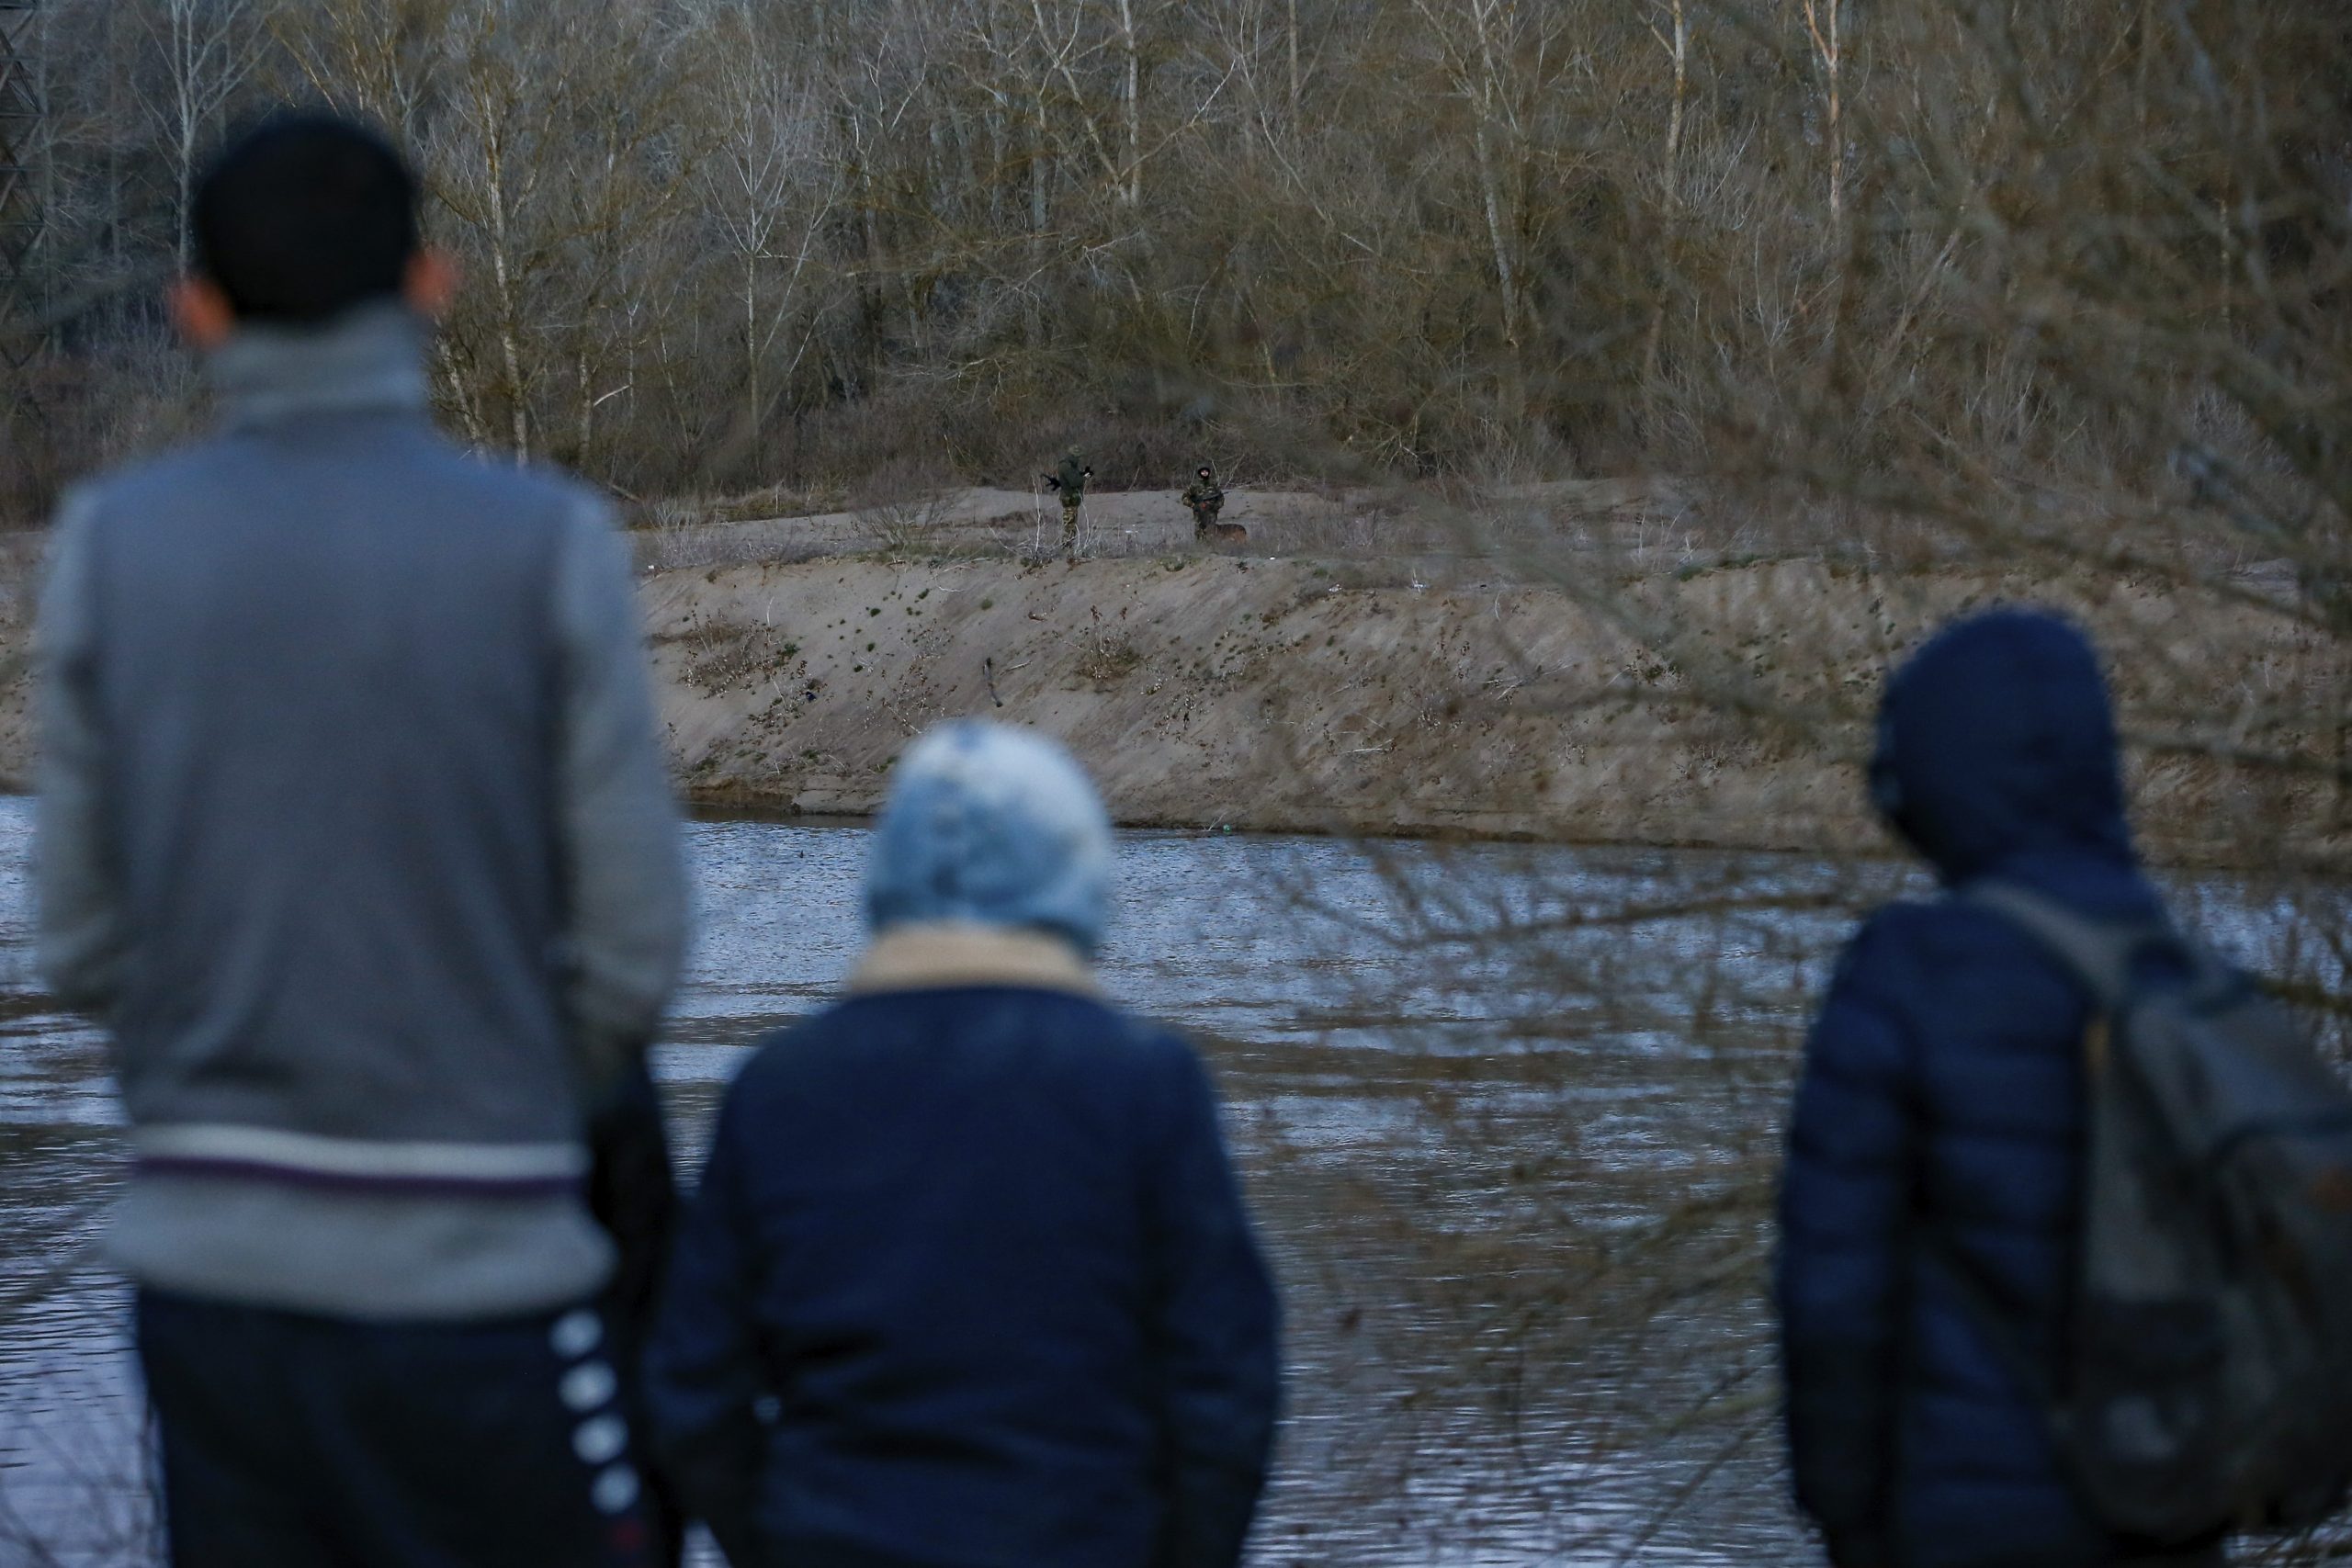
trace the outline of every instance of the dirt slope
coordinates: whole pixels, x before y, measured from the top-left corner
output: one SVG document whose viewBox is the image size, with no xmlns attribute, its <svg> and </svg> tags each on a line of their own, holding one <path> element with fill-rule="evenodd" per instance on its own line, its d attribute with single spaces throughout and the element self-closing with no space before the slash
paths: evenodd
<svg viewBox="0 0 2352 1568">
<path fill-rule="evenodd" d="M 1876 842 L 1853 766 L 1868 742 L 1866 715 L 1887 660 L 1928 626 L 2001 591 L 1999 583 L 1931 581 L 1906 593 L 1807 561 L 1724 569 L 1644 585 L 1629 600 L 1704 628 L 1716 671 L 1736 671 L 1784 707 L 1823 717 L 1787 732 L 1737 723 L 1696 693 L 1707 671 L 1662 660 L 1558 588 L 1387 580 L 1339 563 L 1191 556 L 1046 564 L 849 558 L 653 574 L 644 589 L 671 739 L 686 784 L 703 798 L 858 813 L 876 805 L 888 762 L 908 737 L 947 715 L 990 714 L 1061 736 L 1097 773 L 1121 822 L 1255 829 L 1488 835 L 1803 848 Z M 2245 782 L 2201 761 L 2158 758 L 2135 767 L 2135 796 L 2173 852 L 2199 854 L 2226 814 L 2259 810 L 2286 824 L 2315 821 L 2320 804 L 2302 797 L 2248 800 Z M 2164 665 L 2116 659 L 2126 705 L 2292 667 L 2273 628 L 2253 616 L 2245 625 L 2205 626 Z M 2112 646 L 2174 634 L 2174 605 L 2110 584 L 2074 605 Z"/>
<path fill-rule="evenodd" d="M 2109 658 L 2129 729 L 2156 739 L 2216 715 L 2228 720 L 2235 745 L 2309 750 L 2310 704 L 2286 701 L 2330 659 L 2278 616 L 2207 603 L 2200 610 L 2120 580 L 2054 584 L 1942 575 L 1877 576 L 1808 559 L 1657 570 L 1596 584 L 1514 583 L 1477 559 L 1283 557 L 1201 554 L 1181 535 L 1161 553 L 1038 564 L 965 539 L 936 517 L 914 549 L 779 561 L 646 567 L 639 592 L 680 782 L 699 799 L 818 813 L 870 811 L 906 739 L 949 715 L 988 714 L 1061 736 L 1097 774 L 1123 823 L 1814 848 L 1882 843 L 1861 803 L 1857 769 L 1883 669 L 1930 626 L 1994 597 L 2058 601 L 2088 623 Z M 2256 784 L 2245 773 L 2154 744 L 2134 754 L 2134 805 L 2159 852 L 2175 858 L 2247 857 L 2269 840 L 2341 847 L 2341 806 L 2321 783 Z M 32 546 L 1 556 L 0 656 L 0 780 L 24 787 L 33 776 L 28 660 Z M 1680 626 L 1685 641 L 1664 654 L 1634 638 Z M 1741 709 L 1794 716 L 1781 725 L 1738 719 Z M 989 497 L 966 491 L 973 518 L 989 515 Z"/>
<path fill-rule="evenodd" d="M 1035 726 L 1065 739 L 1099 775 L 1114 812 L 1124 823 L 1683 839 L 1697 836 L 1719 773 L 1639 714 L 1592 714 L 1570 724 L 1526 682 L 1531 664 L 1559 672 L 1551 698 L 1619 682 L 1611 637 L 1540 592 L 1350 587 L 1312 564 L 1193 557 L 1027 566 L 996 562 L 894 565 L 860 558 L 659 575 L 646 590 L 666 716 L 687 784 L 699 794 L 824 811 L 866 811 L 877 801 L 888 763 L 907 738 L 944 716 L 981 713 Z M 1805 812 L 1806 779 L 1772 784 L 1780 811 Z"/>
</svg>

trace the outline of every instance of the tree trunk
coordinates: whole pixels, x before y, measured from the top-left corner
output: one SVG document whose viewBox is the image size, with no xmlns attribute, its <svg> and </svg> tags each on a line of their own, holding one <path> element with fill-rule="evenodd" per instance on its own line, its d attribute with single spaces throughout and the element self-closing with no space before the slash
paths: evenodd
<svg viewBox="0 0 2352 1568">
<path fill-rule="evenodd" d="M 487 423 L 450 354 L 447 341 L 436 335 L 433 342 L 432 355 L 435 370 L 443 387 L 445 399 L 457 416 L 469 446 L 477 450 L 486 450 L 491 445 Z"/>
<path fill-rule="evenodd" d="M 764 447 L 764 412 L 762 397 L 761 372 L 762 356 L 757 317 L 757 250 L 747 247 L 744 261 L 744 334 L 746 386 L 745 419 L 754 477 L 763 477 Z"/>
<path fill-rule="evenodd" d="M 1517 279 L 1502 211 L 1502 197 L 1491 142 L 1491 133 L 1482 113 L 1473 137 L 1481 189 L 1482 206 L 1499 290 L 1499 311 L 1505 340 L 1515 351 L 1519 344 L 1519 314 L 1517 303 Z"/>
<path fill-rule="evenodd" d="M 1840 33 L 1843 0 L 1830 0 L 1828 67 L 1829 78 L 1828 118 L 1829 155 L 1831 160 L 1829 206 L 1833 220 L 1842 220 L 1845 177 L 1843 149 L 1841 62 L 1842 47 Z"/>
<path fill-rule="evenodd" d="M 1807 31 L 1823 68 L 1825 89 L 1824 144 L 1828 162 L 1828 211 L 1834 224 L 1841 220 L 1844 202 L 1844 176 L 1842 134 L 1841 25 L 1844 0 L 1826 0 L 1826 26 L 1822 23 L 1823 0 L 1804 0 L 1804 17 Z"/>
<path fill-rule="evenodd" d="M 1516 202 L 1508 220 L 1504 209 L 1504 193 L 1493 141 L 1494 111 L 1508 89 L 1491 32 L 1491 6 L 1488 0 L 1472 0 L 1481 75 L 1476 100 L 1476 118 L 1474 140 L 1485 217 L 1500 292 L 1501 318 L 1505 340 L 1516 355 L 1521 344 L 1521 310 L 1511 232 L 1517 218 Z"/>
<path fill-rule="evenodd" d="M 1134 21 L 1132 0 L 1117 0 L 1125 72 L 1125 123 L 1126 163 L 1126 175 L 1122 195 L 1127 206 L 1140 206 L 1142 192 L 1142 149 L 1140 118 L 1140 71 L 1139 50 Z"/>
<path fill-rule="evenodd" d="M 593 470 L 592 451 L 596 397 L 591 375 L 585 331 L 575 334 L 574 368 L 578 400 L 575 449 L 571 460 L 572 466 L 582 470 Z"/>
<path fill-rule="evenodd" d="M 1668 198 L 1670 206 L 1679 202 L 1678 160 L 1684 132 L 1687 96 L 1688 27 L 1684 0 L 1671 0 L 1671 28 L 1672 93 L 1665 148 Z"/>
<path fill-rule="evenodd" d="M 497 315 L 499 342 L 510 400 L 510 437 L 518 467 L 530 460 L 530 435 L 520 340 L 520 316 L 512 273 L 503 128 L 494 115 L 485 112 L 483 130 L 494 306 Z"/>
<path fill-rule="evenodd" d="M 175 223 L 175 254 L 178 270 L 184 275 L 189 271 L 192 258 L 190 228 L 198 131 L 196 62 L 194 56 L 192 0 L 170 0 L 169 16 L 174 125 Z"/>
<path fill-rule="evenodd" d="M 1051 159 L 1045 78 L 1041 75 L 1034 88 L 1034 111 L 1030 176 L 1031 275 L 1024 287 L 1029 338 L 1033 346 L 1044 346 L 1045 326 L 1039 302 L 1040 279 L 1044 274 Z"/>
<path fill-rule="evenodd" d="M 1297 0 L 1287 0 L 1286 19 L 1286 43 L 1289 104 L 1293 124 L 1296 124 L 1300 113 L 1302 94 L 1297 6 Z"/>
</svg>

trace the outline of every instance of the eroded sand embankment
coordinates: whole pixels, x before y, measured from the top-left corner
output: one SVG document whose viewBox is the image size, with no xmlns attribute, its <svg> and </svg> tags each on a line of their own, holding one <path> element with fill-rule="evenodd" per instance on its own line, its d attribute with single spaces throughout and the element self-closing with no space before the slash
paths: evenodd
<svg viewBox="0 0 2352 1568">
<path fill-rule="evenodd" d="M 1883 844 L 1861 803 L 1856 768 L 1883 669 L 1930 625 L 1996 596 L 2057 601 L 2084 618 L 2107 649 L 2130 730 L 2155 739 L 2202 726 L 2249 750 L 2324 748 L 2306 692 L 2335 656 L 2279 616 L 2108 580 L 2053 584 L 1950 574 L 1890 578 L 1804 558 L 1615 579 L 1601 595 L 1510 581 L 1463 560 L 1422 584 L 1408 561 L 1208 556 L 1182 543 L 1170 555 L 1029 565 L 1005 555 L 851 556 L 650 570 L 639 584 L 666 729 L 681 784 L 701 801 L 813 813 L 867 813 L 879 803 L 888 766 L 909 737 L 945 716 L 982 714 L 1035 726 L 1065 739 L 1097 774 L 1121 823 L 1851 851 Z M 2304 852 L 2324 844 L 2339 807 L 2324 783 L 2255 773 L 2155 745 L 2134 750 L 2133 804 L 2155 849 L 2168 858 L 2248 861 L 2284 838 Z M 0 600 L 0 778 L 22 787 L 33 778 L 28 681 L 29 571 L 16 572 Z"/>
<path fill-rule="evenodd" d="M 1938 619 L 2026 586 L 1947 577 L 1894 584 L 1810 561 L 1730 567 L 1616 589 L 1607 615 L 1555 587 L 1456 581 L 1430 586 L 1367 564 L 1188 556 L 1030 565 L 1010 560 L 834 559 L 654 573 L 643 589 L 670 735 L 684 783 L 698 797 L 817 812 L 866 812 L 877 805 L 888 762 L 909 736 L 948 715 L 986 714 L 1038 727 L 1065 739 L 1097 774 L 1122 823 L 1848 850 L 1879 841 L 1854 773 L 1886 661 Z M 2182 629 L 2180 607 L 2159 592 L 2103 582 L 2034 592 L 2070 605 L 2109 643 L 2129 717 L 2226 699 L 2233 682 L 2303 679 L 2310 654 L 2278 618 L 2253 612 Z M 2169 854 L 2230 853 L 2230 821 L 2321 822 L 2318 789 L 2255 792 L 2246 777 L 2203 760 L 2154 751 L 2134 758 L 2134 800 Z M 1630 635 L 1647 617 L 1684 627 L 1698 644 L 1664 657 Z M 1756 722 L 1758 700 L 1795 722 Z"/>
</svg>

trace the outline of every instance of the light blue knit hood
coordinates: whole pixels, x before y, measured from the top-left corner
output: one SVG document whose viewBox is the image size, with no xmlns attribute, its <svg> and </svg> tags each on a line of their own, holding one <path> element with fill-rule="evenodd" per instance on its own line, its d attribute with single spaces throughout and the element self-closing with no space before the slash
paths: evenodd
<svg viewBox="0 0 2352 1568">
<path fill-rule="evenodd" d="M 910 746 L 897 764 L 871 850 L 865 884 L 869 924 L 877 935 L 896 926 L 941 921 L 1039 930 L 1062 936 L 1091 956 L 1100 944 L 1106 920 L 1113 840 L 1105 810 L 1084 772 L 1060 745 L 1028 731 L 967 719 L 936 727 Z"/>
</svg>

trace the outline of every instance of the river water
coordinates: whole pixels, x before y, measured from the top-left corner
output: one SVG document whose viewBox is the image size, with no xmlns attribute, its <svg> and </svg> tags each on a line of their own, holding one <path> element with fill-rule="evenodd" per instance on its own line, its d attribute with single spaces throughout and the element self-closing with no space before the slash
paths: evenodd
<svg viewBox="0 0 2352 1568">
<path fill-rule="evenodd" d="M 1779 1111 L 1805 1007 L 1851 908 L 1903 888 L 1901 867 L 1685 852 L 1349 844 L 1329 840 L 1141 832 L 1121 836 L 1116 916 L 1103 976 L 1116 998 L 1174 1021 L 1199 1040 L 1227 1095 L 1229 1130 L 1285 1294 L 1288 1405 L 1279 1468 L 1251 1551 L 1260 1564 L 1761 1563 L 1810 1560 L 1781 1497 L 1761 1270 Z M 121 1166 L 119 1124 L 98 1036 L 40 996 L 28 963 L 28 803 L 0 798 L 0 1562 L 121 1565 L 154 1561 L 141 1411 L 124 1340 L 125 1295 L 88 1247 Z M 730 819 L 691 828 L 699 919 L 690 972 L 654 1062 L 690 1167 L 727 1083 L 762 1035 L 825 1004 L 855 956 L 862 828 Z M 2238 945 L 2262 946 L 2295 921 L 2224 886 L 2210 899 Z"/>
</svg>

